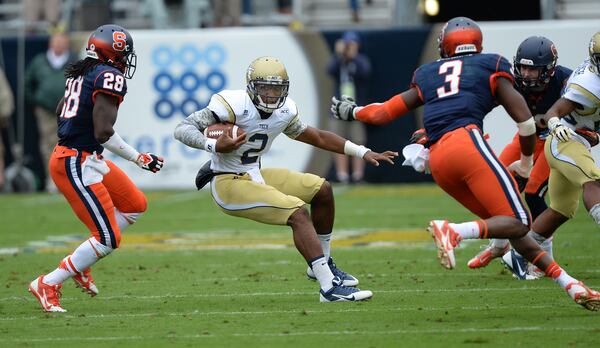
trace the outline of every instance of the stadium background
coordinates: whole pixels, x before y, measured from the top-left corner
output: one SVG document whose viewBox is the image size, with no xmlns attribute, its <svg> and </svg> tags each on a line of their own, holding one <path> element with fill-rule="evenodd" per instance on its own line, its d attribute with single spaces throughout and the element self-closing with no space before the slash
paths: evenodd
<svg viewBox="0 0 600 348">
<path fill-rule="evenodd" d="M 290 96 L 299 104 L 301 118 L 310 125 L 326 128 L 329 121 L 329 100 L 333 89 L 331 81 L 324 72 L 334 41 L 342 34 L 338 29 L 297 33 L 281 27 L 209 29 L 197 31 L 166 30 L 161 32 L 133 30 L 138 60 L 138 70 L 134 79 L 128 81 L 128 94 L 120 110 L 120 115 L 116 128 L 122 136 L 140 150 L 158 153 L 166 157 L 168 164 L 155 178 L 145 175 L 116 156 L 108 156 L 119 163 L 140 187 L 150 189 L 191 189 L 196 170 L 209 158 L 203 151 L 190 149 L 172 139 L 172 130 L 181 119 L 206 105 L 211 94 L 221 89 L 245 88 L 244 73 L 249 61 L 261 55 L 275 55 L 285 62 L 291 78 Z M 423 28 L 409 29 L 361 30 L 362 50 L 371 59 L 374 69 L 368 88 L 370 101 L 382 101 L 407 88 L 415 67 L 437 58 L 436 41 L 440 26 L 434 25 Z M 533 35 L 545 35 L 555 41 L 559 54 L 559 64 L 574 68 L 586 58 L 588 37 L 597 29 L 597 21 L 534 21 L 506 22 L 481 22 L 484 38 L 484 52 L 500 53 L 512 61 L 515 49 L 524 38 Z M 263 166 L 278 166 L 330 176 L 330 156 L 322 151 L 279 136 L 270 153 L 263 157 Z M 407 115 L 384 127 L 368 126 L 367 146 L 377 150 L 390 149 L 400 151 L 419 124 L 419 118 Z M 409 182 L 430 181 L 429 177 L 402 166 L 367 167 L 365 180 L 372 183 Z M 495 129 L 489 141 L 498 154 L 511 139 L 516 129 L 501 108 L 497 108 L 487 117 L 485 130 Z M 27 120 L 26 152 L 35 157 L 37 146 L 35 125 L 28 109 L 25 113 Z M 26 60 L 46 49 L 47 38 L 33 37 L 26 40 Z M 8 78 L 15 91 L 17 86 L 17 55 L 5 53 L 4 58 Z M 74 34 L 73 46 L 81 51 L 88 34 L 83 32 Z M 2 39 L 2 49 L 6 52 L 16 52 L 17 39 Z M 44 175 L 38 161 L 32 161 L 35 172 Z M 258 45 L 251 43 L 262 42 L 278 42 L 272 45 Z"/>
</svg>

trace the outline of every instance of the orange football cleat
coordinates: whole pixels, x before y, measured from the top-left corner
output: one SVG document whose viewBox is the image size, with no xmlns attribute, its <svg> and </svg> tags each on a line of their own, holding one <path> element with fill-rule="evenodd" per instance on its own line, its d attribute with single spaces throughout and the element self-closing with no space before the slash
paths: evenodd
<svg viewBox="0 0 600 348">
<path fill-rule="evenodd" d="M 49 312 L 66 312 L 66 310 L 62 308 L 59 302 L 59 299 L 62 295 L 60 291 L 61 287 L 61 284 L 54 285 L 50 285 L 43 283 L 43 274 L 30 283 L 29 287 L 29 291 L 37 298 L 44 311 Z"/>
<path fill-rule="evenodd" d="M 97 296 L 99 292 L 97 287 L 91 275 L 91 269 L 89 268 L 76 274 L 72 278 L 75 282 L 77 287 L 81 289 L 84 292 L 88 293 L 91 297 Z"/>
<path fill-rule="evenodd" d="M 504 248 L 493 247 L 492 245 L 488 245 L 487 247 L 474 257 L 468 261 L 468 267 L 473 269 L 478 268 L 486 267 L 490 263 L 492 259 L 497 258 L 502 256 L 509 251 L 510 247 L 508 243 Z"/>
</svg>

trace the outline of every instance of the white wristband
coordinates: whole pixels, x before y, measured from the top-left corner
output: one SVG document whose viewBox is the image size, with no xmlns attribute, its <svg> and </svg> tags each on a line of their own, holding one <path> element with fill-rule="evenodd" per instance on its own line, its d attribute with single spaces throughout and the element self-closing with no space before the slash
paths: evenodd
<svg viewBox="0 0 600 348">
<path fill-rule="evenodd" d="M 347 140 L 344 145 L 344 153 L 347 155 L 354 156 L 359 158 L 363 158 L 366 153 L 371 150 L 362 145 L 358 145 L 354 143 L 349 140 Z"/>
<path fill-rule="evenodd" d="M 117 155 L 129 161 L 135 162 L 139 156 L 139 152 L 132 147 L 123 140 L 118 134 L 119 133 L 114 132 L 114 133 L 106 142 L 101 144 L 105 148 Z"/>
<path fill-rule="evenodd" d="M 533 117 L 522 122 L 518 123 L 517 122 L 518 132 L 520 136 L 528 136 L 532 135 L 536 133 L 536 125 L 534 120 Z"/>
<path fill-rule="evenodd" d="M 527 156 L 521 153 L 520 162 L 521 160 L 521 165 L 524 166 L 531 167 L 533 164 L 533 155 L 531 155 Z"/>
<path fill-rule="evenodd" d="M 216 145 L 217 139 L 207 138 L 205 144 L 205 150 L 212 153 L 216 153 Z"/>
</svg>

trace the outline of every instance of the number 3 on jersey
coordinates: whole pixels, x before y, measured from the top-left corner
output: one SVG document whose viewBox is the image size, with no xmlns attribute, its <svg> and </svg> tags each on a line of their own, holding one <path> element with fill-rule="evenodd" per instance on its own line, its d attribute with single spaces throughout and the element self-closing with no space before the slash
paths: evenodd
<svg viewBox="0 0 600 348">
<path fill-rule="evenodd" d="M 441 98 L 456 94 L 459 92 L 459 88 L 460 76 L 462 69 L 462 60 L 455 60 L 443 63 L 439 68 L 439 75 L 445 74 L 445 82 L 450 84 L 450 91 L 446 90 L 446 85 L 438 88 L 437 91 L 438 98 Z"/>
</svg>

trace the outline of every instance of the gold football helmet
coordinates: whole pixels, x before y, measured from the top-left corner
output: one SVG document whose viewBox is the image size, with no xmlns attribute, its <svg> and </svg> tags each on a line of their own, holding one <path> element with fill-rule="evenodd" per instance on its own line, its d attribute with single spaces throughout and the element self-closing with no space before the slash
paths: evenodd
<svg viewBox="0 0 600 348">
<path fill-rule="evenodd" d="M 600 76 L 600 32 L 596 32 L 592 37 L 590 41 L 589 48 L 589 53 L 591 66 L 591 70 Z"/>
<path fill-rule="evenodd" d="M 246 73 L 247 92 L 253 103 L 259 110 L 270 113 L 279 108 L 283 105 L 288 95 L 289 85 L 289 78 L 285 66 L 277 58 L 266 56 L 255 59 L 249 66 Z"/>
</svg>

